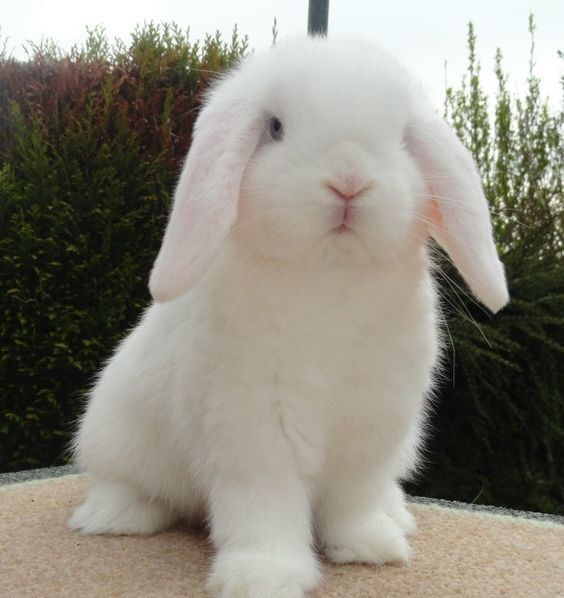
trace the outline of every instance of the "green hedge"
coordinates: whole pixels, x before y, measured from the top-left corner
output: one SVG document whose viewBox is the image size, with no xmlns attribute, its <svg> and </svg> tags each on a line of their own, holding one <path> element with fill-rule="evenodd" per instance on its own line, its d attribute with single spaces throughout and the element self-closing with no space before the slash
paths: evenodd
<svg viewBox="0 0 564 598">
<path fill-rule="evenodd" d="M 1 317 L 0 472 L 59 463 L 87 386 L 119 338 L 132 326 L 148 302 L 147 279 L 165 225 L 171 191 L 190 141 L 190 135 L 202 92 L 215 72 L 222 70 L 246 51 L 246 41 L 235 34 L 228 45 L 217 34 L 198 45 L 175 27 L 149 25 L 135 31 L 130 46 L 109 47 L 101 30 L 91 31 L 84 49 L 63 57 L 51 44 L 35 49 L 31 59 L 23 63 L 3 57 L 0 63 L 0 195 Z"/>
<path fill-rule="evenodd" d="M 102 30 L 90 31 L 84 47 L 63 55 L 52 43 L 34 48 L 25 63 L 0 56 L 0 291 L 2 298 L 0 328 L 0 470 L 6 471 L 60 463 L 83 397 L 97 370 L 149 301 L 146 280 L 164 228 L 172 189 L 188 146 L 202 91 L 214 76 L 247 52 L 247 40 L 235 34 L 227 44 L 217 35 L 198 44 L 173 25 L 148 25 L 135 30 L 130 43 L 109 45 Z M 470 66 L 463 86 L 446 94 L 446 115 L 479 162 L 494 209 L 494 218 L 513 298 L 511 306 L 492 319 L 461 290 L 462 284 L 444 257 L 439 257 L 446 317 L 453 344 L 436 404 L 426 470 L 411 490 L 429 495 L 548 511 L 563 509 L 563 377 L 564 269 L 562 265 L 562 204 L 563 115 L 542 103 L 537 81 L 532 73 L 526 98 L 510 98 L 499 58 L 496 64 L 500 86 L 492 122 L 479 80 L 479 68 L 474 55 L 475 39 L 470 29 Z"/>
<path fill-rule="evenodd" d="M 478 162 L 491 208 L 500 253 L 505 263 L 512 303 L 493 318 L 470 298 L 449 263 L 441 259 L 438 275 L 442 283 L 444 311 L 449 324 L 446 341 L 449 357 L 432 426 L 434 430 L 428 448 L 428 468 L 410 490 L 431 496 L 495 504 L 524 509 L 564 513 L 564 307 L 564 104 L 557 110 L 543 100 L 534 68 L 534 24 L 532 16 L 529 23 L 531 38 L 530 72 L 524 97 L 513 98 L 508 91 L 508 81 L 502 67 L 502 56 L 499 49 L 494 60 L 498 86 L 495 102 L 491 102 L 480 86 L 480 66 L 476 58 L 476 37 L 471 24 L 468 32 L 469 66 L 459 90 L 448 89 L 445 102 L 445 115 Z"/>
</svg>

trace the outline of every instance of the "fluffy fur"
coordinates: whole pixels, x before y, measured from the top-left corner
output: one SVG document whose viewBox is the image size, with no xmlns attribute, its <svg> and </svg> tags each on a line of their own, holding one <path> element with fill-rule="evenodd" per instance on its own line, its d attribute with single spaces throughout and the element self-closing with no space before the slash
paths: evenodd
<svg viewBox="0 0 564 598">
<path fill-rule="evenodd" d="M 86 501 L 70 518 L 69 526 L 86 533 L 154 533 L 181 518 L 207 518 L 217 553 L 208 582 L 209 593 L 226 598 L 298 598 L 320 580 L 313 538 L 334 562 L 406 563 L 410 555 L 406 535 L 415 530 L 398 482 L 415 468 L 423 428 L 425 407 L 439 350 L 436 296 L 425 246 L 429 233 L 445 246 L 478 297 L 494 310 L 507 301 L 503 270 L 495 254 L 487 208 L 472 161 L 450 130 L 435 117 L 410 79 L 390 57 L 370 45 L 352 40 L 307 39 L 280 44 L 267 53 L 251 57 L 215 87 L 198 119 L 194 140 L 178 186 L 168 228 L 150 280 L 156 301 L 110 359 L 93 390 L 75 442 L 78 464 L 97 479 Z M 269 129 L 275 116 L 283 125 L 280 140 Z"/>
</svg>

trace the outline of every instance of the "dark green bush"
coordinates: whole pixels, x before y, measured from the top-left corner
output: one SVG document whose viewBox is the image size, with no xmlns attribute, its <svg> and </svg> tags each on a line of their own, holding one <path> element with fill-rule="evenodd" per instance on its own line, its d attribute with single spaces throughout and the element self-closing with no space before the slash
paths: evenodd
<svg viewBox="0 0 564 598">
<path fill-rule="evenodd" d="M 468 38 L 470 57 L 468 72 L 459 90 L 448 89 L 445 106 L 446 117 L 477 160 L 491 205 L 499 250 L 506 268 L 512 300 L 509 306 L 492 318 L 468 296 L 449 262 L 441 260 L 443 296 L 452 343 L 445 373 L 450 380 L 443 384 L 432 425 L 436 431 L 428 448 L 429 466 L 422 480 L 410 490 L 431 496 L 504 505 L 516 508 L 564 513 L 564 317 L 564 110 L 555 111 L 541 98 L 540 83 L 534 73 L 534 44 L 531 48 L 531 66 L 525 98 L 513 99 L 507 91 L 507 78 L 503 71 L 501 51 L 497 51 L 495 67 L 498 83 L 497 99 L 492 107 L 480 86 L 480 67 L 475 56 L 476 39 L 471 25 Z M 534 25 L 531 17 L 530 28 L 532 42 Z"/>
<path fill-rule="evenodd" d="M 81 399 L 103 361 L 149 301 L 146 282 L 162 234 L 174 183 L 190 140 L 190 134 L 202 92 L 216 72 L 225 69 L 247 51 L 247 42 L 236 35 L 227 45 L 216 35 L 197 45 L 174 26 L 145 25 L 134 33 L 130 44 L 109 45 L 102 30 L 91 31 L 83 48 L 64 55 L 50 43 L 34 48 L 26 63 L 0 57 L 0 291 L 2 298 L 0 365 L 0 471 L 61 463 L 73 420 L 81 409 Z M 500 88 L 493 107 L 481 89 L 474 34 L 470 28 L 470 65 L 462 88 L 446 93 L 446 116 L 478 161 L 493 208 L 493 219 L 513 298 L 510 306 L 493 318 L 470 298 L 448 260 L 439 255 L 450 356 L 436 404 L 426 472 L 410 489 L 428 495 L 561 513 L 564 496 L 563 419 L 564 281 L 562 224 L 563 210 L 564 114 L 543 103 L 533 69 L 525 98 L 510 97 L 499 53 L 495 64 Z"/>
<path fill-rule="evenodd" d="M 147 25 L 133 33 L 131 44 L 110 49 L 101 30 L 91 31 L 84 48 L 64 57 L 50 44 L 35 49 L 28 62 L 20 63 L 3 56 L 0 62 L 0 289 L 2 299 L 0 363 L 0 472 L 61 462 L 72 424 L 81 407 L 81 397 L 119 337 L 133 324 L 148 301 L 147 278 L 165 223 L 172 189 L 187 148 L 202 90 L 214 74 L 231 64 L 246 51 L 246 41 L 235 34 L 228 45 L 218 36 L 206 38 L 203 44 L 193 43 L 177 27 Z"/>
</svg>

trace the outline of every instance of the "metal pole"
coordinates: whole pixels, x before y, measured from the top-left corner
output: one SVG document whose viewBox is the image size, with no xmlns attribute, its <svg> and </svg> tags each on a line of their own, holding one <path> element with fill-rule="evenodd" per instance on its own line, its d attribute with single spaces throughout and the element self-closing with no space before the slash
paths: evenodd
<svg viewBox="0 0 564 598">
<path fill-rule="evenodd" d="M 329 0 L 309 0 L 308 23 L 308 35 L 321 35 L 326 36 L 328 27 Z"/>
</svg>

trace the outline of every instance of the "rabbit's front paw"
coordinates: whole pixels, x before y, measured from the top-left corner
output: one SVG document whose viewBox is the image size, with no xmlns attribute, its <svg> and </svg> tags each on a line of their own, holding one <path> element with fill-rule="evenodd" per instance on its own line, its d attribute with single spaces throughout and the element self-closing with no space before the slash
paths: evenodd
<svg viewBox="0 0 564 598">
<path fill-rule="evenodd" d="M 74 511 L 67 523 L 70 528 L 86 534 L 150 534 L 161 530 L 172 524 L 174 520 L 173 514 L 163 505 L 157 502 L 145 500 L 137 495 L 133 490 L 124 484 L 116 483 L 100 483 L 91 489 L 85 502 Z"/>
<path fill-rule="evenodd" d="M 254 551 L 220 551 L 217 557 L 211 573 L 206 585 L 206 590 L 211 596 L 219 598 L 304 598 L 305 592 L 315 587 L 320 577 L 315 557 L 310 552 L 302 554 L 300 559 L 296 554 L 286 553 L 269 553 Z"/>
<path fill-rule="evenodd" d="M 329 559 L 336 563 L 360 562 L 382 564 L 386 563 L 405 564 L 409 561 L 411 550 L 405 538 L 404 533 L 389 515 L 379 511 L 375 511 L 363 519 L 352 522 L 341 522 L 330 529 L 325 529 L 323 533 L 323 545 L 325 553 Z"/>
</svg>

